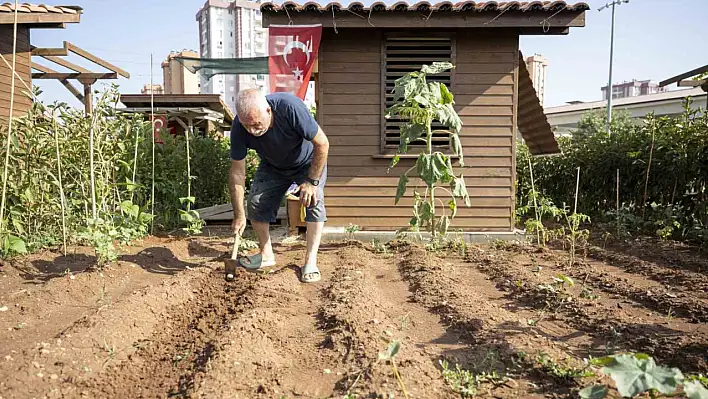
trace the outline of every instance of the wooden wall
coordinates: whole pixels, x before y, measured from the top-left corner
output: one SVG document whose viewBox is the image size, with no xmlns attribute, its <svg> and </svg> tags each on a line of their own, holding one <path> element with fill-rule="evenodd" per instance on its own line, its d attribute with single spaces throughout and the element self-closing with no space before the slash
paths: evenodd
<svg viewBox="0 0 708 399">
<path fill-rule="evenodd" d="M 417 178 L 411 181 L 407 195 L 395 206 L 394 199 L 399 175 L 415 163 L 413 159 L 404 159 L 387 175 L 390 159 L 375 157 L 381 153 L 381 76 L 383 31 L 373 29 L 341 30 L 336 34 L 330 29 L 324 29 L 319 54 L 319 123 L 330 139 L 329 174 L 325 194 L 329 226 L 346 226 L 351 222 L 365 229 L 391 230 L 407 226 L 412 214 L 412 189 L 417 184 Z M 516 84 L 516 70 L 518 63 L 518 35 L 485 36 L 477 30 L 456 31 L 455 72 L 453 79 L 453 92 L 464 126 L 461 134 L 466 166 L 457 170 L 464 174 L 473 205 L 467 209 L 463 204 L 451 226 L 469 231 L 512 231 L 513 225 L 514 139 Z"/>
<path fill-rule="evenodd" d="M 32 88 L 31 71 L 31 65 L 30 39 L 29 28 L 18 26 L 17 47 L 16 72 L 29 87 Z M 11 81 L 12 77 L 11 68 L 0 58 L 0 120 L 6 121 L 10 114 Z M 13 116 L 17 117 L 25 115 L 32 105 L 32 100 L 22 92 L 28 91 L 24 84 L 15 76 L 15 96 Z M 13 47 L 13 25 L 0 25 L 0 52 L 7 61 L 10 66 L 12 65 Z"/>
</svg>

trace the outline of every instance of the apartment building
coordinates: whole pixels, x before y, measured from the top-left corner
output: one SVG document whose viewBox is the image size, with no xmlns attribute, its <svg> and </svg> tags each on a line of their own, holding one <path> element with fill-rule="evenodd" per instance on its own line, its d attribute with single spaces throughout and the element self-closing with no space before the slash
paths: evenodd
<svg viewBox="0 0 708 399">
<path fill-rule="evenodd" d="M 261 23 L 260 0 L 253 1 L 243 0 L 207 0 L 195 17 L 199 25 L 200 43 L 199 53 L 202 58 L 243 58 L 263 56 L 268 55 L 268 48 L 267 29 L 263 28 Z M 219 94 L 234 113 L 237 91 L 247 88 L 260 88 L 264 93 L 268 92 L 268 75 L 216 75 L 209 79 L 200 76 L 200 92 L 204 94 Z"/>
<path fill-rule="evenodd" d="M 165 94 L 200 94 L 200 79 L 198 74 L 192 73 L 183 66 L 175 57 L 183 57 L 198 58 L 199 56 L 195 51 L 189 50 L 182 50 L 184 51 L 170 53 L 162 63 L 164 90 Z"/>
</svg>

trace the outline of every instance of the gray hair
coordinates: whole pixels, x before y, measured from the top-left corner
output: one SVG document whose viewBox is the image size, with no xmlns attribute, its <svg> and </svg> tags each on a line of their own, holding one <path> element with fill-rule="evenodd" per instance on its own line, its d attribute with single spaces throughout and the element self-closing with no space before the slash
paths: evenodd
<svg viewBox="0 0 708 399">
<path fill-rule="evenodd" d="M 266 97 L 257 89 L 244 89 L 237 94 L 236 109 L 238 115 L 245 115 L 255 109 L 265 112 L 269 107 Z"/>
</svg>

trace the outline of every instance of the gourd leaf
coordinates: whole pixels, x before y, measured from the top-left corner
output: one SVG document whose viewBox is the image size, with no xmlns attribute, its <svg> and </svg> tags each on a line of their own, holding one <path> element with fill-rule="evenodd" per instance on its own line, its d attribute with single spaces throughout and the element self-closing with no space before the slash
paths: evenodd
<svg viewBox="0 0 708 399">
<path fill-rule="evenodd" d="M 407 175 L 402 175 L 399 179 L 396 196 L 395 199 L 395 204 L 397 204 L 402 196 L 405 194 L 406 190 L 407 183 L 409 182 L 409 179 Z"/>
<path fill-rule="evenodd" d="M 683 378 L 681 371 L 676 368 L 669 368 L 656 365 L 653 358 L 641 358 L 630 355 L 624 354 L 613 357 L 613 362 L 601 369 L 603 373 L 608 375 L 615 381 L 618 392 L 624 397 L 632 397 L 653 389 L 667 395 L 675 392 L 679 383 Z"/>
<path fill-rule="evenodd" d="M 5 238 L 3 247 L 6 253 L 25 254 L 27 253 L 26 245 L 24 241 L 20 238 L 13 235 L 9 235 Z"/>
<path fill-rule="evenodd" d="M 605 398 L 609 390 L 607 386 L 601 385 L 594 385 L 585 388 L 579 391 L 580 398 L 585 399 L 600 399 Z"/>
<path fill-rule="evenodd" d="M 689 399 L 708 399 L 708 390 L 703 386 L 701 382 L 697 381 L 691 381 L 684 384 L 684 391 L 686 395 Z"/>
</svg>

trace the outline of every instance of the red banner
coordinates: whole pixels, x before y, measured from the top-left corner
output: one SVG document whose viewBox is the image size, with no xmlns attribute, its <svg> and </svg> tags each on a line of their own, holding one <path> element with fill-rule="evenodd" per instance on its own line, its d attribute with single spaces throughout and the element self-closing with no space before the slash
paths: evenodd
<svg viewBox="0 0 708 399">
<path fill-rule="evenodd" d="M 304 100 L 319 48 L 321 37 L 322 25 L 269 25 L 269 73 L 271 92 L 290 92 Z"/>
</svg>

